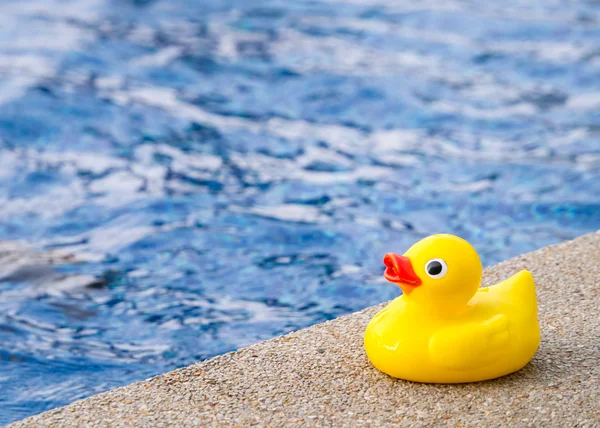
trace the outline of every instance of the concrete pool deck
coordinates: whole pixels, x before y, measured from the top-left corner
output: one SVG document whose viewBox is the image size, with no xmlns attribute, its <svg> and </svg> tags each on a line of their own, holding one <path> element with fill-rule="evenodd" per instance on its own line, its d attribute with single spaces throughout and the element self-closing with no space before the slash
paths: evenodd
<svg viewBox="0 0 600 428">
<path fill-rule="evenodd" d="M 14 423 L 12 427 L 37 426 L 188 426 L 410 426 L 600 426 L 600 232 L 566 242 L 517 257 L 485 270 L 484 285 L 492 284 L 524 268 L 533 272 L 537 284 L 542 343 L 532 362 L 519 372 L 496 380 L 473 384 L 451 385 L 418 384 L 393 379 L 379 372 L 369 364 L 362 347 L 362 337 L 365 326 L 381 305 L 264 342 L 141 382 L 120 388 Z"/>
</svg>

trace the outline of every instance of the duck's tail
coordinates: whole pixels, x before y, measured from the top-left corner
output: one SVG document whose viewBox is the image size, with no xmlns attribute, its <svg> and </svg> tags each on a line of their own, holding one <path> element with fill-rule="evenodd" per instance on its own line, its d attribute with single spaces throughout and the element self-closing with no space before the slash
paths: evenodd
<svg viewBox="0 0 600 428">
<path fill-rule="evenodd" d="M 540 333 L 538 321 L 536 291 L 533 276 L 529 271 L 523 270 L 504 281 L 496 285 L 491 287 L 490 292 L 495 292 L 500 299 L 506 304 L 516 310 L 511 311 L 510 324 L 511 335 L 516 339 L 515 342 L 521 347 L 526 345 L 530 352 L 530 357 L 534 354 L 539 345 L 540 339 Z"/>
<path fill-rule="evenodd" d="M 537 303 L 534 279 L 531 273 L 526 270 L 522 270 L 511 277 L 491 287 L 490 286 L 490 291 L 495 292 L 501 299 L 507 303 L 513 303 L 518 305 L 522 308 L 530 308 L 534 312 L 533 314 L 537 316 Z"/>
</svg>

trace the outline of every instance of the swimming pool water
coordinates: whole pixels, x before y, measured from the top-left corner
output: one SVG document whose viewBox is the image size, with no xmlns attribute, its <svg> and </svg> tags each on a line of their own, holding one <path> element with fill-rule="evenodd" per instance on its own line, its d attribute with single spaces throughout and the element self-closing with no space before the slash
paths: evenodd
<svg viewBox="0 0 600 428">
<path fill-rule="evenodd" d="M 311 1 L 205 0 L 30 0 L 0 4 L 0 240 L 25 243 L 40 251 L 59 250 L 73 254 L 77 262 L 59 262 L 51 273 L 11 275 L 0 283 L 0 424 L 328 319 L 395 297 L 399 291 L 382 280 L 382 255 L 389 251 L 402 252 L 421 237 L 438 232 L 453 232 L 473 242 L 486 265 L 600 228 L 600 3 L 593 1 L 451 1 L 315 0 Z M 48 279 L 58 274 L 97 276 L 94 287 Z"/>
</svg>

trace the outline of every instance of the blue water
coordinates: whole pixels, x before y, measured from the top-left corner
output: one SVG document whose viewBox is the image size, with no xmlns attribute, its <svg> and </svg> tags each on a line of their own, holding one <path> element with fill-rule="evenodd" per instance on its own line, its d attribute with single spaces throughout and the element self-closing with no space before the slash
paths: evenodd
<svg viewBox="0 0 600 428">
<path fill-rule="evenodd" d="M 96 286 L 60 286 L 64 282 L 14 275 L 0 284 L 0 424 L 369 306 L 398 295 L 398 289 L 382 280 L 382 255 L 389 251 L 403 252 L 411 243 L 433 232 L 452 232 L 473 242 L 486 265 L 600 228 L 600 4 L 596 1 L 454 1 L 314 0 L 310 1 L 206 0 L 33 0 L 0 3 L 0 240 L 17 241 L 33 250 L 70 252 L 78 262 L 54 264 L 55 274 L 98 277 Z"/>
</svg>

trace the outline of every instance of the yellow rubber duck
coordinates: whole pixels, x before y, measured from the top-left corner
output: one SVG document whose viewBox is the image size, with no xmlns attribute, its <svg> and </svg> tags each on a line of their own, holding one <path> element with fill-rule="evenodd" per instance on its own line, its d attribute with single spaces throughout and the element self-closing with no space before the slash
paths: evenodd
<svg viewBox="0 0 600 428">
<path fill-rule="evenodd" d="M 431 383 L 456 383 L 480 381 L 499 377 L 519 370 L 531 360 L 539 345 L 540 337 L 534 281 L 530 272 L 524 270 L 504 281 L 490 287 L 480 288 L 482 267 L 478 254 L 468 242 L 456 236 L 445 234 L 430 236 L 416 243 L 403 256 L 391 253 L 385 255 L 384 262 L 387 268 L 384 275 L 387 280 L 399 285 L 403 293 L 375 316 L 367 326 L 364 341 L 367 356 L 376 368 L 391 376 L 411 381 Z"/>
</svg>

